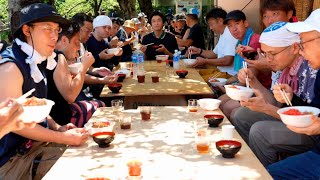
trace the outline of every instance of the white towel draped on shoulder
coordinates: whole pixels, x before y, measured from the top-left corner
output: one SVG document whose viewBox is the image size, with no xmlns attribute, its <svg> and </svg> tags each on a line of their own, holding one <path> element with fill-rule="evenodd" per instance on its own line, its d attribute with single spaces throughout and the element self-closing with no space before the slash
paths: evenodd
<svg viewBox="0 0 320 180">
<path fill-rule="evenodd" d="M 24 42 L 23 42 L 17 38 L 16 37 L 15 41 L 20 47 L 22 51 L 28 55 L 28 56 L 25 60 L 26 63 L 29 64 L 31 70 L 30 71 L 31 76 L 36 84 L 37 83 L 38 83 L 44 79 L 44 77 L 38 67 L 37 64 L 41 64 L 43 61 L 47 60 L 47 64 L 46 68 L 50 70 L 52 70 L 56 67 L 57 63 L 54 59 L 56 57 L 56 53 L 54 51 L 51 56 L 47 57 L 42 56 L 30 45 Z"/>
</svg>

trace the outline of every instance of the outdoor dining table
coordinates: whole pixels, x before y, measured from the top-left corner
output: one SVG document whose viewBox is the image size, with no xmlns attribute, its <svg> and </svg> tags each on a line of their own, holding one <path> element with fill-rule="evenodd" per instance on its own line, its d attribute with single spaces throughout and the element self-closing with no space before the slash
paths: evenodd
<svg viewBox="0 0 320 180">
<path fill-rule="evenodd" d="M 183 62 L 180 62 L 180 69 L 184 69 L 188 70 L 188 75 L 184 78 L 179 78 L 175 71 L 172 67 L 167 67 L 165 62 L 159 63 L 155 61 L 144 61 L 145 79 L 145 83 L 138 83 L 137 79 L 133 79 L 132 77 L 126 78 L 122 83 L 122 88 L 119 93 L 112 93 L 109 89 L 107 85 L 105 85 L 101 93 L 100 97 L 124 97 L 125 101 L 125 108 L 135 108 L 140 105 L 186 105 L 185 96 L 200 96 L 211 97 L 213 96 L 213 92 L 206 82 L 205 82 L 196 69 L 190 68 L 185 67 Z M 157 72 L 159 76 L 159 83 L 153 83 L 151 78 L 153 73 Z M 125 65 L 129 66 L 128 63 L 120 63 L 121 67 L 126 67 Z"/>
<path fill-rule="evenodd" d="M 142 121 L 138 110 L 124 110 L 124 114 L 132 116 L 133 122 L 130 130 L 122 130 L 117 123 L 113 129 L 116 135 L 114 140 L 108 148 L 99 148 L 97 144 L 90 138 L 85 145 L 78 147 L 69 147 L 46 175 L 43 180 L 60 179 L 83 179 L 95 177 L 103 177 L 111 179 L 129 179 L 127 163 L 131 160 L 139 160 L 142 164 L 141 180 L 151 180 L 155 179 L 170 180 L 185 180 L 240 179 L 272 179 L 266 170 L 236 131 L 233 138 L 242 143 L 242 148 L 234 158 L 229 159 L 223 158 L 215 146 L 215 142 L 222 139 L 221 131 L 221 124 L 230 124 L 227 118 L 216 128 L 207 128 L 210 134 L 210 152 L 206 154 L 199 154 L 195 147 L 195 137 L 198 124 L 206 125 L 203 116 L 208 113 L 222 114 L 221 110 L 209 111 L 200 110 L 194 113 L 188 112 L 187 107 L 181 106 L 168 106 L 164 107 L 152 107 L 151 121 Z M 94 114 L 90 121 L 111 120 L 117 120 L 120 116 L 112 113 L 112 109 L 108 107 L 106 108 L 99 108 Z"/>
</svg>

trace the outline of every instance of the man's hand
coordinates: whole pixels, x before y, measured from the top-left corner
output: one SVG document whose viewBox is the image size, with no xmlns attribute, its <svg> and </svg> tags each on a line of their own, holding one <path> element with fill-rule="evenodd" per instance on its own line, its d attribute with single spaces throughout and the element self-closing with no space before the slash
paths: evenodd
<svg viewBox="0 0 320 180">
<path fill-rule="evenodd" d="M 291 87 L 289 85 L 285 84 L 281 84 L 277 85 L 274 85 L 273 88 L 273 93 L 276 100 L 281 103 L 286 103 L 285 99 L 284 98 L 281 94 L 281 89 L 285 91 L 286 94 L 290 101 L 292 100 L 293 96 L 293 91 Z"/>
<path fill-rule="evenodd" d="M 110 47 L 115 48 L 116 48 L 119 42 L 118 36 L 117 38 L 116 36 L 112 38 L 109 43 Z"/>
<path fill-rule="evenodd" d="M 164 54 L 168 54 L 168 50 L 166 48 L 163 44 L 161 44 L 158 46 L 160 47 L 155 50 L 158 52 L 163 52 Z"/>
<path fill-rule="evenodd" d="M 64 135 L 63 138 L 64 144 L 76 146 L 79 146 L 86 142 L 89 136 L 89 133 L 83 128 L 74 128 L 61 133 L 65 134 Z"/>
<path fill-rule="evenodd" d="M 61 125 L 58 129 L 58 131 L 63 132 L 64 132 L 71 129 L 77 128 L 74 124 L 70 123 L 67 124 L 62 126 Z"/>
<path fill-rule="evenodd" d="M 251 47 L 250 46 L 238 45 L 236 49 L 236 53 L 240 55 L 242 55 L 242 52 L 245 51 L 253 51 L 255 50 Z"/>
<path fill-rule="evenodd" d="M 109 49 L 106 49 L 102 51 L 99 53 L 99 58 L 103 60 L 107 60 L 112 58 L 114 55 L 115 54 L 108 54 L 107 51 Z"/>
<path fill-rule="evenodd" d="M 115 83 L 117 81 L 118 77 L 116 74 L 114 75 L 106 76 L 103 78 L 104 84 L 108 84 Z"/>
<path fill-rule="evenodd" d="M 265 57 L 261 55 L 261 51 L 258 47 L 257 51 L 258 55 L 258 59 L 256 60 L 251 60 L 245 59 L 246 63 L 247 61 L 248 67 L 249 68 L 253 68 L 259 70 L 271 70 L 271 69 L 268 62 Z"/>
<path fill-rule="evenodd" d="M 91 66 L 94 62 L 95 60 L 92 54 L 91 53 L 91 52 L 86 51 L 83 56 L 81 60 L 83 70 L 85 73 L 90 66 L 91 68 Z"/>
<path fill-rule="evenodd" d="M 320 119 L 313 115 L 311 118 L 311 125 L 310 125 L 306 127 L 300 127 L 288 126 L 290 125 L 286 126 L 292 131 L 300 134 L 305 134 L 310 136 L 313 135 L 319 135 L 320 133 Z"/>
<path fill-rule="evenodd" d="M 188 54 L 191 53 L 191 55 L 198 54 L 200 54 L 201 50 L 202 49 L 192 46 L 190 46 L 187 51 L 186 54 L 186 56 L 190 55 Z"/>
<path fill-rule="evenodd" d="M 243 68 L 239 70 L 238 75 L 238 79 L 241 83 L 245 84 L 246 75 L 248 75 L 248 77 L 249 83 L 255 81 L 256 79 L 256 78 L 253 73 L 250 69 L 245 69 Z"/>
<path fill-rule="evenodd" d="M 248 108 L 253 111 L 265 113 L 266 111 L 266 105 L 268 104 L 264 97 L 264 95 L 258 90 L 254 89 L 254 94 L 255 92 L 256 97 L 252 97 L 248 99 L 241 100 L 240 102 L 241 106 L 244 106 Z"/>
<path fill-rule="evenodd" d="M 98 67 L 100 68 L 95 68 L 92 70 L 92 74 L 93 73 L 102 77 L 113 75 L 114 73 L 107 68 L 105 67 Z"/>
<path fill-rule="evenodd" d="M 192 67 L 196 67 L 201 66 L 206 64 L 206 60 L 205 59 L 201 57 L 197 57 L 195 62 L 192 66 Z"/>
</svg>

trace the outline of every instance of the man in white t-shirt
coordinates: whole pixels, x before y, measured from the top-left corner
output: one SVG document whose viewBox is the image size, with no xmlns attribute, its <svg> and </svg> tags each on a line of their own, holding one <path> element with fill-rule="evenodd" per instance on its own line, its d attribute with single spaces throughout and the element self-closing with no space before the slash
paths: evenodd
<svg viewBox="0 0 320 180">
<path fill-rule="evenodd" d="M 197 60 L 193 67 L 199 67 L 205 65 L 217 66 L 217 68 L 212 68 L 208 69 L 200 70 L 200 73 L 204 80 L 207 81 L 209 77 L 215 76 L 218 73 L 217 77 L 225 78 L 229 78 L 232 76 L 236 75 L 237 72 L 234 71 L 233 66 L 235 51 L 237 40 L 231 34 L 229 30 L 223 22 L 227 15 L 226 11 L 221 8 L 212 8 L 206 16 L 206 20 L 209 26 L 211 31 L 215 33 L 220 35 L 219 41 L 213 50 L 204 50 L 199 48 L 191 47 L 189 48 L 187 53 L 191 52 L 192 54 L 196 54 L 201 57 L 197 57 Z"/>
</svg>

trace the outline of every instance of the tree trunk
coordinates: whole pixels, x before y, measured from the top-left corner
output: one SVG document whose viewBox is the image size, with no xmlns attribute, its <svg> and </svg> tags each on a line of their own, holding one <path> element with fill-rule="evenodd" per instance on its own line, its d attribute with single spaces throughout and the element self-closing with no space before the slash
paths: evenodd
<svg viewBox="0 0 320 180">
<path fill-rule="evenodd" d="M 136 16 L 136 9 L 135 11 L 136 0 L 117 0 L 117 1 L 119 4 L 121 11 L 124 13 L 125 19 L 130 19 Z"/>
<path fill-rule="evenodd" d="M 10 22 L 11 17 L 14 12 L 19 11 L 24 7 L 34 3 L 39 3 L 44 2 L 51 5 L 54 5 L 54 0 L 8 0 L 8 9 L 9 15 L 8 17 Z"/>
<path fill-rule="evenodd" d="M 150 0 L 138 0 L 141 12 L 144 12 L 149 18 L 150 16 L 153 11 L 152 1 Z"/>
<path fill-rule="evenodd" d="M 99 15 L 100 8 L 102 3 L 102 0 L 94 0 L 92 4 L 91 5 L 94 10 L 94 15 L 97 16 Z"/>
</svg>

